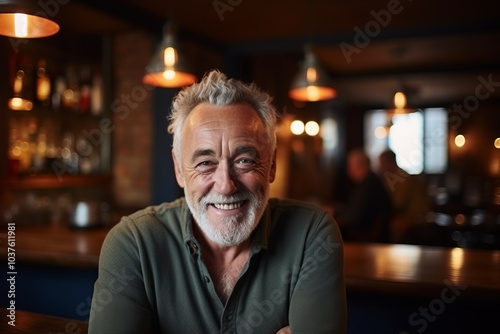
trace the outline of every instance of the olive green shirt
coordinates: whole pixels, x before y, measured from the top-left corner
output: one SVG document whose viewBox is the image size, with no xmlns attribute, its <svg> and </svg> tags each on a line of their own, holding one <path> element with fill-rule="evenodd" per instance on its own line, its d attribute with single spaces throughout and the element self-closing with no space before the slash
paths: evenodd
<svg viewBox="0 0 500 334">
<path fill-rule="evenodd" d="M 209 333 L 245 333 L 274 334 L 281 328 L 289 325 L 293 334 L 330 333 L 345 333 L 346 323 L 346 302 L 343 267 L 343 251 L 341 235 L 335 222 L 329 214 L 311 205 L 295 201 L 271 199 L 259 224 L 254 232 L 250 256 L 225 306 L 218 297 L 208 270 L 201 258 L 203 250 L 193 235 L 191 227 L 192 220 L 186 201 L 182 198 L 172 202 L 150 207 L 123 218 L 120 223 L 112 228 L 106 238 L 101 251 L 98 278 L 95 285 L 89 324 L 89 334 L 125 333 L 184 333 L 188 334 Z"/>
</svg>

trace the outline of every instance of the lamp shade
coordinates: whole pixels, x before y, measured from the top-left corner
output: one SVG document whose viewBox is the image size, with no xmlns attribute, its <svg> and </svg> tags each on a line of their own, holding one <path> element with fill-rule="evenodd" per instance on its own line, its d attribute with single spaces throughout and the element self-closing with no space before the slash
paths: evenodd
<svg viewBox="0 0 500 334">
<path fill-rule="evenodd" d="M 305 58 L 298 72 L 293 79 L 291 87 L 289 91 L 289 97 L 294 100 L 306 102 L 311 101 L 320 101 L 335 98 L 337 94 L 335 89 L 332 86 L 327 73 L 321 66 L 312 52 L 309 48 L 306 48 Z"/>
<path fill-rule="evenodd" d="M 170 88 L 175 88 L 190 85 L 196 81 L 196 76 L 191 73 L 185 57 L 179 54 L 179 50 L 176 41 L 172 25 L 170 24 L 165 27 L 164 36 L 159 46 L 145 72 L 147 72 L 143 78 L 143 83 L 147 85 Z"/>
<path fill-rule="evenodd" d="M 47 13 L 42 8 L 38 6 L 36 1 L 18 0 L 0 0 L 0 35 L 17 38 L 38 38 L 47 37 L 56 34 L 60 29 L 57 23 L 47 18 Z"/>
</svg>

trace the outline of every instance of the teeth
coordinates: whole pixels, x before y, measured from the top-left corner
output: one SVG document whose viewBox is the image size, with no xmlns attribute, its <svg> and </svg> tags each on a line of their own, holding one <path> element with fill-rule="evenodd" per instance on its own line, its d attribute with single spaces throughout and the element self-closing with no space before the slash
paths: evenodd
<svg viewBox="0 0 500 334">
<path fill-rule="evenodd" d="M 242 206 L 242 202 L 237 202 L 235 203 L 214 203 L 214 205 L 217 209 L 226 210 L 231 210 L 236 209 Z"/>
</svg>

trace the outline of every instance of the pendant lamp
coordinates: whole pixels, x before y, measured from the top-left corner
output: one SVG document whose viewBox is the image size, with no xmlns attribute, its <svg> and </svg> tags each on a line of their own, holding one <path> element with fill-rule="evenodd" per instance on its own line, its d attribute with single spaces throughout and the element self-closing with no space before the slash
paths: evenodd
<svg viewBox="0 0 500 334">
<path fill-rule="evenodd" d="M 183 87 L 191 84 L 196 81 L 196 76 L 190 73 L 186 58 L 179 53 L 179 51 L 174 32 L 174 25 L 171 23 L 167 23 L 164 27 L 164 31 L 163 38 L 159 46 L 145 72 L 147 72 L 143 78 L 143 83 L 148 85 L 160 87 L 173 88 Z"/>
<path fill-rule="evenodd" d="M 59 25 L 55 22 L 47 18 L 47 13 L 39 6 L 37 1 L 21 0 L 0 0 L 0 35 L 16 38 L 38 38 L 47 37 L 56 34 L 59 30 Z"/>
<path fill-rule="evenodd" d="M 293 79 L 291 87 L 289 91 L 289 96 L 292 100 L 306 102 L 311 102 L 331 99 L 335 98 L 337 94 L 335 89 L 332 87 L 329 76 L 320 64 L 309 46 L 306 46 L 305 51 L 305 58 L 298 72 Z"/>
</svg>

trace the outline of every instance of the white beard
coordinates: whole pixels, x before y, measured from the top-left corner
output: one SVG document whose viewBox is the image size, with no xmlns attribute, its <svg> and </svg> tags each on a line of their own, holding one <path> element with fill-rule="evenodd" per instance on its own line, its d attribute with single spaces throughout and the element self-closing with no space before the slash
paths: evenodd
<svg viewBox="0 0 500 334">
<path fill-rule="evenodd" d="M 212 195 L 209 194 L 202 197 L 197 203 L 185 192 L 186 201 L 195 221 L 200 228 L 209 240 L 219 245 L 227 247 L 237 245 L 249 238 L 251 234 L 256 227 L 265 209 L 268 197 L 268 189 L 266 193 L 256 195 L 247 191 L 238 193 L 232 196 Z M 221 218 L 222 228 L 217 228 L 208 220 L 207 211 L 209 203 L 233 203 L 243 200 L 249 201 L 249 209 L 247 215 L 239 214 L 234 216 Z"/>
</svg>

